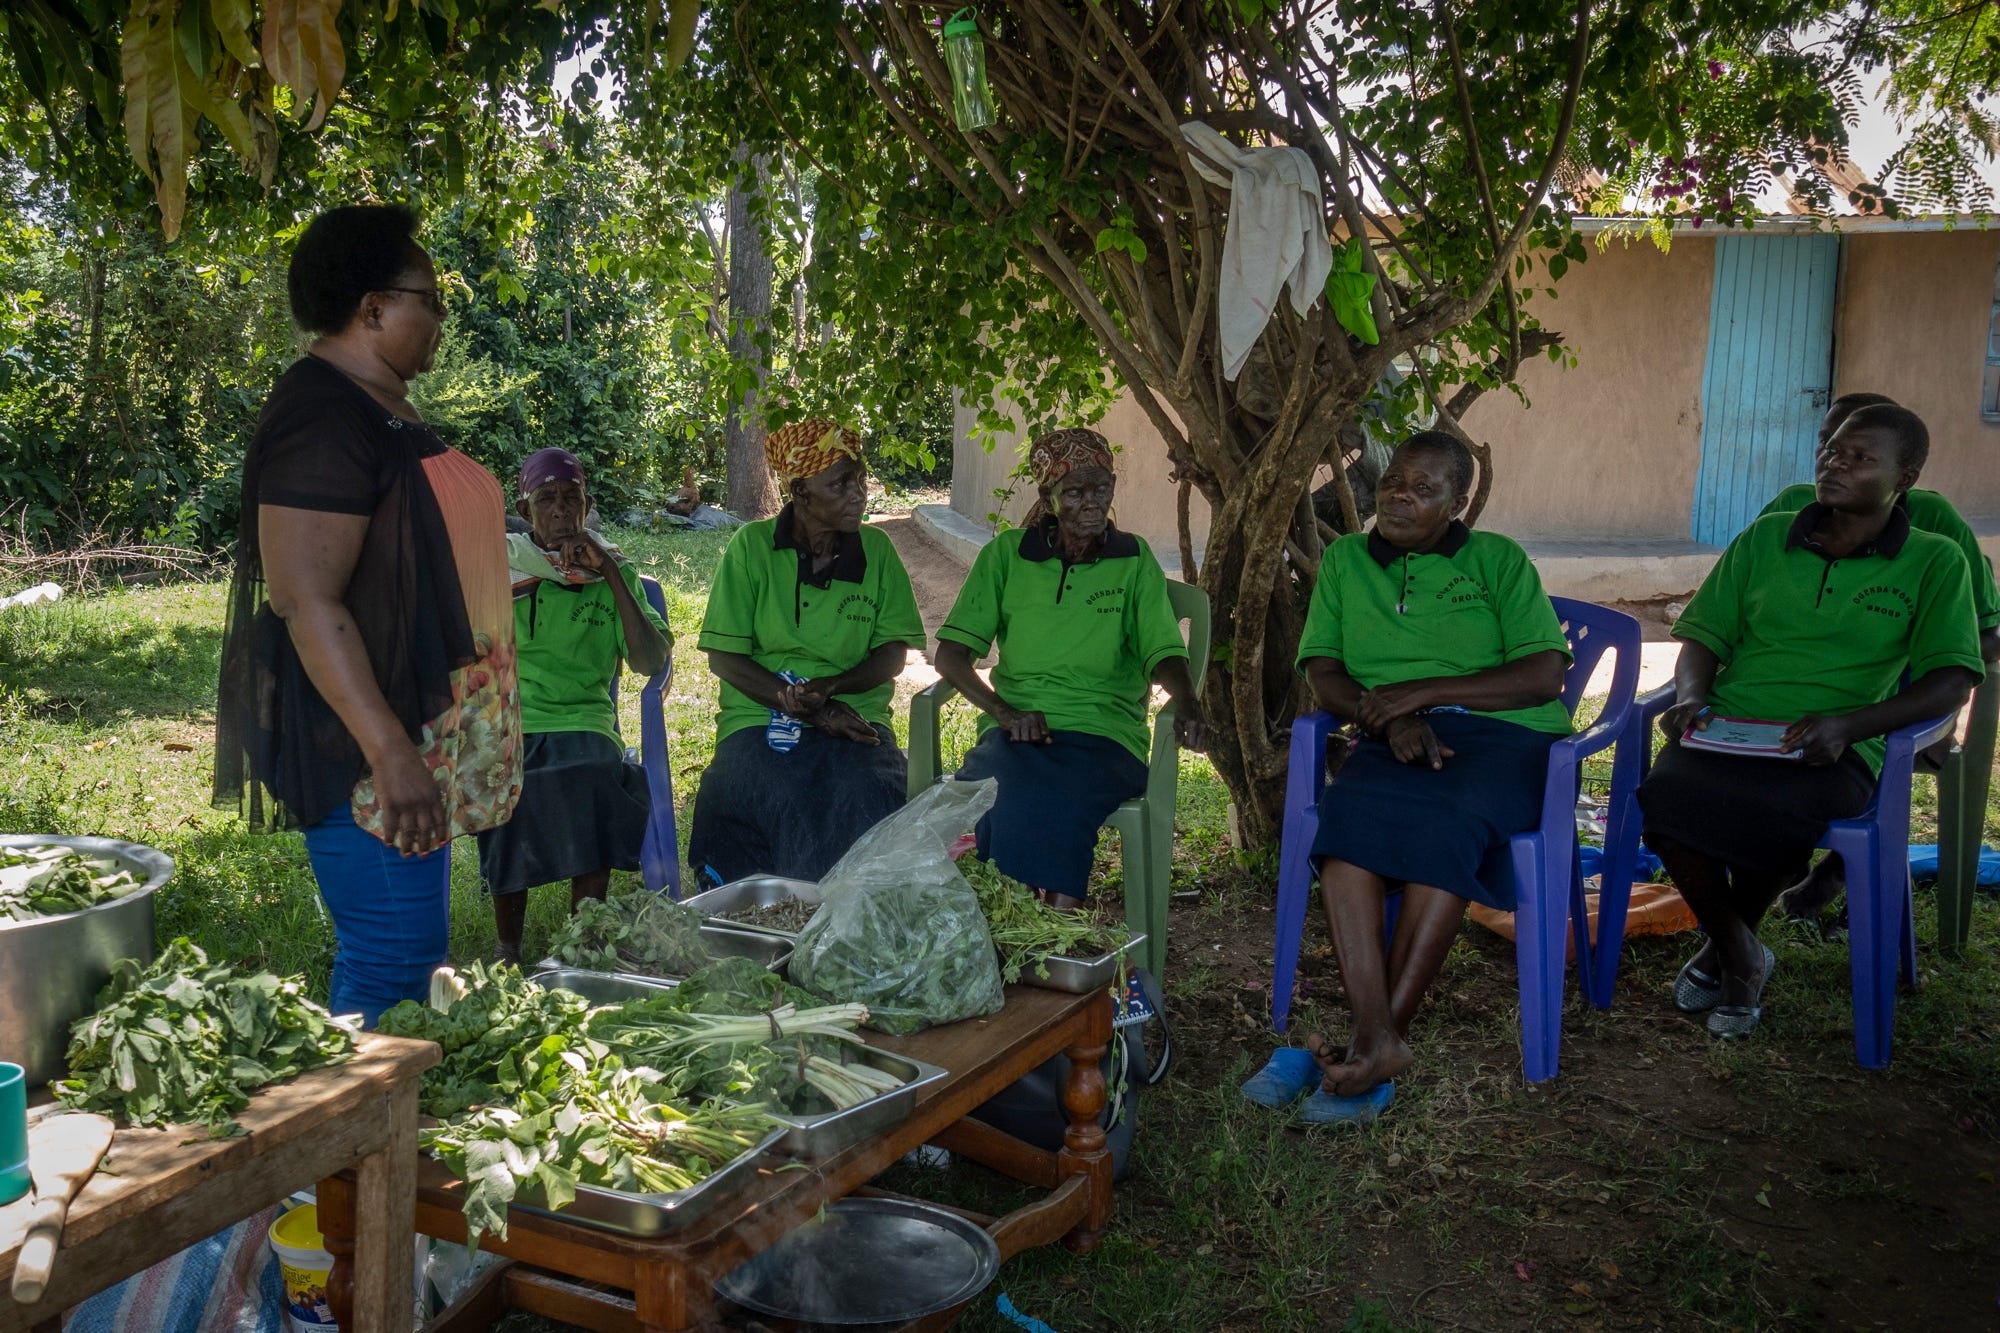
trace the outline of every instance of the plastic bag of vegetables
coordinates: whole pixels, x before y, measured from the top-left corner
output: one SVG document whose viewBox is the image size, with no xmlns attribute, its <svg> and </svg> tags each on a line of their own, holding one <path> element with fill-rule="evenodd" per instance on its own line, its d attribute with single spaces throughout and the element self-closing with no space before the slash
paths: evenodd
<svg viewBox="0 0 2000 1333">
<path fill-rule="evenodd" d="M 865 1003 L 870 1013 L 869 1026 L 897 1034 L 997 1012 L 1005 1002 L 997 957 L 977 895 L 955 867 L 948 850 L 993 804 L 998 784 L 988 778 L 977 782 L 946 781 L 935 785 L 863 835 L 820 882 L 824 904 L 799 937 L 790 966 L 792 981 L 831 1001 Z"/>
</svg>

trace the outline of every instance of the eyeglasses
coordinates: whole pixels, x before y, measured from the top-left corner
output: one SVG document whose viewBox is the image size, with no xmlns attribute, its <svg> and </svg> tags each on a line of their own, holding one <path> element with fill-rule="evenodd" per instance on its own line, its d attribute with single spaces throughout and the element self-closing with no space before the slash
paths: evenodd
<svg viewBox="0 0 2000 1333">
<path fill-rule="evenodd" d="M 395 286 L 379 289 L 385 291 L 417 295 L 424 298 L 427 305 L 434 315 L 440 319 L 444 318 L 447 312 L 446 306 L 437 288 L 423 289 Z"/>
</svg>

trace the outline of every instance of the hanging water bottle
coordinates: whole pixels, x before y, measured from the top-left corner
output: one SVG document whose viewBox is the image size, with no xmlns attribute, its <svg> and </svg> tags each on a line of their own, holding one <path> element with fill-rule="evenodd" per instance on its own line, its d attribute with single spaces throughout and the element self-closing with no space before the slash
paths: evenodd
<svg viewBox="0 0 2000 1333">
<path fill-rule="evenodd" d="M 969 132 L 992 125 L 997 119 L 986 75 L 983 39 L 980 34 L 974 8 L 966 7 L 953 15 L 943 28 L 944 52 L 952 79 L 955 119 L 959 130 Z"/>
<path fill-rule="evenodd" d="M 780 710 L 772 709 L 766 731 L 767 743 L 772 750 L 782 753 L 788 753 L 797 746 L 803 734 L 804 724 L 802 720 Z M 789 684 L 802 684 L 806 681 L 788 670 L 781 670 L 774 674 Z"/>
</svg>

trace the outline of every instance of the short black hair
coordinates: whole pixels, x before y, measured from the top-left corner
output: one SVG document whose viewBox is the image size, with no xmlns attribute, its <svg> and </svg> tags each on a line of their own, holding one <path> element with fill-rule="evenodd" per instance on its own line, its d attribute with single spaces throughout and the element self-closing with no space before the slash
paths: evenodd
<svg viewBox="0 0 2000 1333">
<path fill-rule="evenodd" d="M 424 254 L 414 238 L 419 215 L 408 205 L 350 205 L 323 212 L 310 223 L 295 248 L 288 270 L 288 295 L 294 320 L 309 333 L 336 334 L 348 327 L 366 293 L 390 289 Z"/>
<path fill-rule="evenodd" d="M 1449 433 L 1436 430 L 1425 430 L 1414 433 L 1403 442 L 1398 451 L 1413 450 L 1442 454 L 1448 459 L 1450 480 L 1457 496 L 1462 499 L 1471 495 L 1475 474 L 1475 463 L 1471 451 L 1461 439 Z"/>
<path fill-rule="evenodd" d="M 1854 412 L 1864 407 L 1881 405 L 1896 406 L 1895 401 L 1886 395 L 1870 392 L 1853 392 L 1834 398 L 1823 415 L 1820 430 L 1829 439 L 1833 429 L 1837 430 Z M 1828 422 L 1832 422 L 1832 429 L 1828 430 Z"/>
<path fill-rule="evenodd" d="M 1892 403 L 1878 403 L 1861 406 L 1848 416 L 1841 429 L 1863 429 L 1883 431 L 1895 440 L 1899 466 L 1920 471 L 1928 458 L 1929 436 L 1927 428 L 1919 416 L 1908 409 Z"/>
</svg>

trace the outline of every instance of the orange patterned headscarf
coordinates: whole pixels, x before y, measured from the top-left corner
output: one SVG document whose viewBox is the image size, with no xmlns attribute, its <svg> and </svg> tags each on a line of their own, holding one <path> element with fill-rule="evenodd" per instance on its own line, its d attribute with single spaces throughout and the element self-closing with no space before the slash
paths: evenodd
<svg viewBox="0 0 2000 1333">
<path fill-rule="evenodd" d="M 861 440 L 857 430 L 823 417 L 813 417 L 778 428 L 768 434 L 765 443 L 768 465 L 785 485 L 796 479 L 813 476 L 845 458 L 860 459 L 862 451 Z"/>
<path fill-rule="evenodd" d="M 1068 428 L 1047 433 L 1035 440 L 1028 451 L 1028 468 L 1037 489 L 1045 491 L 1070 472 L 1096 466 L 1109 472 L 1114 470 L 1114 458 L 1107 440 L 1099 432 L 1086 428 Z M 1024 520 L 1027 525 L 1035 524 L 1050 512 L 1046 500 L 1038 499 Z"/>
</svg>

